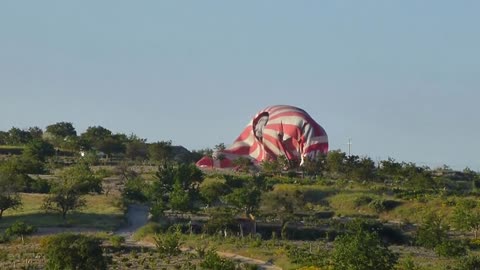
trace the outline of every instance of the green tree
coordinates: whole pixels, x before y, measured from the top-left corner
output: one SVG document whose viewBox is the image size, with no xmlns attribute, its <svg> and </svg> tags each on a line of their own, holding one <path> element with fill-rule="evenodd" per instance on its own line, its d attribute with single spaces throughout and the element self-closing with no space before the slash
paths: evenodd
<svg viewBox="0 0 480 270">
<path fill-rule="evenodd" d="M 188 191 L 183 188 L 181 183 L 179 182 L 181 181 L 176 181 L 170 194 L 169 199 L 169 204 L 171 209 L 175 211 L 183 212 L 187 212 L 193 208 L 193 201 Z"/>
<path fill-rule="evenodd" d="M 439 245 L 443 242 L 447 240 L 448 236 L 447 233 L 449 229 L 448 225 L 444 222 L 443 218 L 434 212 L 428 212 L 424 217 L 421 224 L 418 229 L 416 233 L 416 242 L 417 244 L 427 248 L 434 248 Z"/>
<path fill-rule="evenodd" d="M 4 172 L 0 171 L 0 220 L 5 210 L 11 209 L 15 209 L 21 206 L 21 200 L 18 194 L 18 190 L 19 188 L 16 179 L 11 176 L 5 174 Z"/>
<path fill-rule="evenodd" d="M 6 144 L 11 145 L 22 145 L 27 143 L 32 140 L 32 138 L 31 134 L 27 131 L 14 127 L 13 127 L 8 131 L 8 135 L 7 139 Z"/>
<path fill-rule="evenodd" d="M 2 131 L 0 131 L 0 145 L 7 145 L 8 143 L 9 136 L 8 132 Z"/>
<path fill-rule="evenodd" d="M 148 145 L 148 156 L 150 160 L 164 163 L 170 161 L 172 157 L 172 142 L 170 141 L 161 141 L 153 143 L 152 143 Z"/>
<path fill-rule="evenodd" d="M 280 175 L 283 169 L 282 165 L 278 159 L 274 159 L 270 160 L 266 160 L 262 161 L 261 166 L 263 173 L 271 175 Z"/>
<path fill-rule="evenodd" d="M 373 160 L 368 157 L 362 157 L 352 165 L 352 170 L 351 168 L 350 176 L 354 179 L 358 181 L 370 181 L 374 180 L 376 175 L 375 172 L 375 164 Z"/>
<path fill-rule="evenodd" d="M 66 220 L 66 215 L 70 212 L 78 209 L 85 206 L 86 202 L 81 193 L 73 188 L 67 186 L 61 185 L 53 188 L 50 195 L 44 199 L 44 203 L 42 208 L 48 211 L 52 211 L 57 212 L 61 214 L 63 220 Z"/>
<path fill-rule="evenodd" d="M 16 209 L 22 205 L 21 200 L 18 194 L 14 194 L 6 193 L 2 191 L 0 191 L 0 219 L 1 219 L 5 210 L 12 209 Z"/>
<path fill-rule="evenodd" d="M 214 158 L 221 161 L 221 160 L 225 159 L 225 154 L 223 152 L 225 151 L 226 147 L 224 143 L 220 143 L 214 146 L 214 148 L 213 158 Z"/>
<path fill-rule="evenodd" d="M 97 178 L 90 169 L 88 165 L 84 163 L 79 163 L 66 169 L 59 173 L 59 180 L 53 186 L 48 197 L 45 198 L 43 208 L 48 211 L 59 212 L 65 221 L 67 213 L 71 212 L 84 206 L 86 202 L 82 195 L 92 192 L 100 193 L 102 192 L 101 179 Z"/>
<path fill-rule="evenodd" d="M 216 232 L 223 231 L 225 236 L 227 230 L 231 228 L 235 227 L 236 223 L 235 218 L 235 213 L 230 208 L 224 207 L 219 207 L 217 208 L 210 208 L 206 211 L 209 216 L 209 218 L 203 227 L 204 231 L 211 234 Z"/>
<path fill-rule="evenodd" d="M 332 150 L 334 151 L 329 151 L 326 158 L 326 167 L 329 173 L 335 176 L 343 176 L 346 172 L 346 168 L 345 164 L 346 160 L 347 157 L 345 153 L 340 151 L 341 150 Z"/>
<path fill-rule="evenodd" d="M 10 183 L 15 185 L 16 191 L 27 192 L 31 192 L 35 190 L 33 186 L 34 186 L 36 181 L 31 178 L 28 174 L 38 174 L 44 172 L 44 163 L 43 163 L 37 159 L 32 158 L 22 154 L 21 156 L 10 158 L 2 163 L 0 163 L 0 173 L 4 179 Z"/>
<path fill-rule="evenodd" d="M 438 184 L 432 176 L 427 172 L 420 172 L 408 178 L 407 177 L 406 185 L 412 189 L 419 191 L 434 190 L 434 191 L 438 190 L 439 185 Z"/>
<path fill-rule="evenodd" d="M 181 164 L 175 167 L 170 164 L 165 164 L 164 166 L 160 166 L 158 171 L 156 174 L 157 179 L 153 183 L 147 194 L 150 202 L 154 205 L 166 206 L 179 211 L 192 211 L 196 202 L 201 199 L 199 192 L 199 188 L 204 178 L 202 171 L 197 168 L 194 164 Z"/>
<path fill-rule="evenodd" d="M 195 162 L 199 161 L 202 158 L 206 156 L 212 158 L 213 158 L 213 150 L 209 148 L 205 148 L 207 149 L 194 150 L 191 152 L 192 156 L 192 161 Z"/>
<path fill-rule="evenodd" d="M 233 206 L 237 209 L 243 212 L 246 217 L 248 217 L 256 212 L 258 208 L 261 197 L 261 190 L 255 188 L 245 187 L 236 188 L 230 193 L 224 196 L 223 199 L 229 204 Z"/>
<path fill-rule="evenodd" d="M 373 269 L 380 270 L 388 270 L 393 269 L 398 259 L 398 255 L 391 251 L 381 240 L 377 233 L 368 231 L 360 224 L 354 224 L 350 230 L 344 235 L 340 236 L 335 239 L 334 246 L 332 253 L 331 259 L 334 269 L 343 270 L 369 270 Z"/>
<path fill-rule="evenodd" d="M 209 206 L 219 201 L 222 196 L 226 194 L 229 190 L 227 185 L 225 183 L 217 181 L 212 181 L 207 183 L 204 182 L 200 187 L 199 191 L 202 198 L 206 203 L 208 207 Z"/>
<path fill-rule="evenodd" d="M 246 179 L 238 181 L 231 177 L 226 177 L 227 183 L 232 188 L 232 192 L 224 196 L 223 195 L 223 200 L 229 205 L 234 207 L 237 211 L 243 213 L 245 217 L 249 219 L 253 223 L 254 233 L 256 233 L 256 225 L 255 216 L 258 210 L 260 203 L 262 193 L 267 189 L 264 178 L 262 177 L 250 177 Z"/>
<path fill-rule="evenodd" d="M 57 175 L 60 179 L 61 184 L 67 187 L 75 190 L 81 194 L 85 194 L 91 192 L 98 193 L 98 194 L 102 193 L 102 179 L 95 176 L 95 175 L 87 163 L 82 162 L 76 164 L 61 171 Z"/>
<path fill-rule="evenodd" d="M 245 172 L 249 172 L 250 169 L 253 165 L 252 161 L 249 158 L 245 157 L 240 157 L 234 160 L 233 160 L 232 164 L 236 167 L 238 171 Z"/>
<path fill-rule="evenodd" d="M 117 154 L 124 153 L 126 149 L 126 139 L 125 135 L 121 134 L 116 134 L 109 136 L 101 140 L 96 141 L 94 145 L 95 149 L 104 152 L 107 156 L 111 156 L 113 154 Z"/>
<path fill-rule="evenodd" d="M 23 154 L 24 155 L 28 158 L 35 159 L 36 159 L 42 162 L 45 162 L 46 158 L 49 157 L 53 156 L 55 154 L 55 150 L 52 144 L 49 143 L 42 140 L 36 139 L 30 142 L 25 146 Z"/>
<path fill-rule="evenodd" d="M 82 147 L 83 148 L 87 150 L 93 149 L 102 151 L 99 148 L 106 139 L 111 137 L 113 133 L 109 130 L 101 126 L 89 126 L 86 131 L 80 135 L 80 143 Z"/>
<path fill-rule="evenodd" d="M 475 239 L 477 239 L 478 232 L 480 228 L 480 211 L 478 207 L 478 202 L 473 200 L 465 199 L 458 202 L 454 210 L 452 218 L 453 223 L 456 228 L 463 231 L 473 231 Z"/>
<path fill-rule="evenodd" d="M 57 122 L 57 123 L 50 125 L 46 127 L 46 132 L 47 132 L 56 137 L 59 138 L 63 139 L 67 137 L 76 137 L 77 133 L 71 122 Z"/>
<path fill-rule="evenodd" d="M 43 130 L 40 128 L 36 126 L 28 128 L 28 132 L 30 133 L 30 137 L 37 140 L 42 139 L 43 134 Z"/>
<path fill-rule="evenodd" d="M 398 162 L 397 162 L 392 158 L 387 158 L 389 159 L 380 161 L 380 164 L 378 172 L 379 177 L 383 179 L 384 180 L 389 180 L 399 182 L 402 178 L 402 164 Z"/>
<path fill-rule="evenodd" d="M 68 233 L 62 233 L 49 237 L 42 245 L 47 261 L 46 268 L 48 270 L 100 270 L 107 269 L 107 260 L 103 255 L 103 251 L 100 240 L 93 237 Z"/>
<path fill-rule="evenodd" d="M 148 195 L 147 184 L 145 180 L 141 177 L 140 176 L 128 178 L 126 179 L 124 187 L 122 191 L 122 196 L 129 201 L 144 203 L 148 201 Z"/>
<path fill-rule="evenodd" d="M 304 158 L 303 169 L 304 173 L 307 175 L 312 176 L 316 176 L 320 175 L 325 171 L 326 167 L 326 155 L 322 154 L 320 154 L 314 157 L 308 157 L 308 156 Z"/>
<path fill-rule="evenodd" d="M 148 155 L 148 148 L 146 144 L 146 140 L 144 139 L 139 138 L 135 135 L 131 135 L 129 138 L 128 142 L 126 144 L 125 156 L 133 160 L 143 160 L 147 159 Z"/>
<path fill-rule="evenodd" d="M 262 198 L 262 202 L 261 207 L 264 215 L 272 216 L 279 220 L 281 225 L 281 236 L 283 239 L 287 239 L 286 231 L 288 223 L 289 222 L 295 219 L 295 212 L 300 211 L 304 208 L 305 202 L 304 204 L 303 194 L 298 190 L 275 190 L 264 194 Z"/>
</svg>

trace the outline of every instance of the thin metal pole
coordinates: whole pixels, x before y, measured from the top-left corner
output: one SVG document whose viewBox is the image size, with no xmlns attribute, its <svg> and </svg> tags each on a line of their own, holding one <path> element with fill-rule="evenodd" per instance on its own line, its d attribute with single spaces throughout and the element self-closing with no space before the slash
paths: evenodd
<svg viewBox="0 0 480 270">
<path fill-rule="evenodd" d="M 351 138 L 349 138 L 348 143 L 348 154 L 350 157 L 351 153 L 351 144 L 352 146 Z"/>
</svg>

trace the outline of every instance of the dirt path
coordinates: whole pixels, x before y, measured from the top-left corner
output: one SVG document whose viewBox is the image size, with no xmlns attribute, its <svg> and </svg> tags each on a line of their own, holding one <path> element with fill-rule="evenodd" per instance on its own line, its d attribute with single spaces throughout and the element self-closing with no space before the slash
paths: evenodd
<svg viewBox="0 0 480 270">
<path fill-rule="evenodd" d="M 126 212 L 127 223 L 125 226 L 114 232 L 114 234 L 125 237 L 126 245 L 153 248 L 156 246 L 152 243 L 141 241 L 135 241 L 132 237 L 135 231 L 146 224 L 148 221 L 149 210 L 147 206 L 138 204 L 128 205 L 127 214 Z M 218 251 L 219 256 L 244 263 L 258 265 L 261 269 L 272 270 L 280 270 L 283 269 L 270 263 L 256 259 L 247 257 L 232 253 Z M 101 230 L 90 228 L 85 228 L 73 227 L 69 228 L 55 227 L 48 227 L 44 228 L 40 228 L 36 235 L 49 235 L 63 232 L 82 233 L 90 233 L 101 232 Z M 190 252 L 195 252 L 189 249 L 182 248 L 183 251 Z"/>
<path fill-rule="evenodd" d="M 115 234 L 125 237 L 127 246 L 128 245 L 147 247 L 156 247 L 152 243 L 141 241 L 135 241 L 132 239 L 133 233 L 148 222 L 148 218 L 149 210 L 147 206 L 133 204 L 135 205 L 129 205 L 126 216 L 127 218 L 127 226 L 116 231 Z M 272 270 L 281 270 L 281 268 L 272 264 L 268 262 L 231 253 L 218 251 L 218 255 L 222 257 L 227 258 L 244 263 L 259 265 L 261 269 Z M 192 252 L 191 250 L 186 249 L 182 249 L 183 251 Z"/>
<path fill-rule="evenodd" d="M 132 204 L 128 206 L 126 215 L 127 221 L 127 225 L 121 228 L 114 233 L 123 237 L 128 241 L 133 241 L 132 237 L 134 232 L 143 226 L 147 224 L 148 220 L 149 210 L 148 206 L 139 204 Z"/>
<path fill-rule="evenodd" d="M 249 264 L 253 264 L 258 266 L 262 269 L 269 270 L 282 270 L 282 268 L 272 264 L 272 263 L 244 256 L 237 254 L 226 252 L 217 251 L 217 254 L 222 257 L 225 258 L 231 259 L 239 262 Z M 152 243 L 143 241 L 138 241 L 131 244 L 134 246 L 146 247 L 150 248 L 154 248 L 156 246 Z M 195 253 L 195 251 L 190 248 L 181 248 L 182 251 L 185 252 Z"/>
</svg>

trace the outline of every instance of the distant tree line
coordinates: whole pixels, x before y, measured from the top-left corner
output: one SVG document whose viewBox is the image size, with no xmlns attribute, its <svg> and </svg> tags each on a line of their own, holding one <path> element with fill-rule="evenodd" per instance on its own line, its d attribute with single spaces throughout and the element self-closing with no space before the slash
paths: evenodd
<svg viewBox="0 0 480 270">
<path fill-rule="evenodd" d="M 411 162 L 399 162 L 391 158 L 375 163 L 370 157 L 364 156 L 350 155 L 338 150 L 333 150 L 324 155 L 318 155 L 314 158 L 307 158 L 304 162 L 303 166 L 299 166 L 299 162 L 289 161 L 282 156 L 275 160 L 265 161 L 261 163 L 261 171 L 268 175 L 286 175 L 296 176 L 300 174 L 310 177 L 365 183 L 379 182 L 419 191 L 427 191 L 438 192 L 442 190 L 450 189 L 454 188 L 454 182 L 459 181 L 469 182 L 474 190 L 480 188 L 480 174 L 467 167 L 462 171 L 455 171 L 445 165 L 440 168 L 432 169 L 427 166 L 420 166 Z"/>
<path fill-rule="evenodd" d="M 7 131 L 0 131 L 0 145 L 15 146 L 24 147 L 40 141 L 47 144 L 50 149 L 57 151 L 45 153 L 45 157 L 52 156 L 57 152 L 78 154 L 82 152 L 84 157 L 94 159 L 102 152 L 107 158 L 113 156 L 134 161 L 147 161 L 155 163 L 161 163 L 173 158 L 176 153 L 176 149 L 181 147 L 172 146 L 172 142 L 167 140 L 149 143 L 144 139 L 139 137 L 134 134 L 127 135 L 122 133 L 114 133 L 105 127 L 99 126 L 89 126 L 84 133 L 78 134 L 72 123 L 68 122 L 60 122 L 47 126 L 45 130 L 35 126 L 25 129 L 14 127 Z M 184 150 L 182 155 L 178 155 L 177 161 L 186 163 L 198 160 L 201 156 L 197 153 L 191 153 L 188 151 Z"/>
</svg>

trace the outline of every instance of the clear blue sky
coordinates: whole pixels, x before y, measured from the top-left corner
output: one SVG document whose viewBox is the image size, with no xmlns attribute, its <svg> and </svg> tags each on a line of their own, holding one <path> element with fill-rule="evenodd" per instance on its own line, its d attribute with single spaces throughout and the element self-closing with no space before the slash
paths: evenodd
<svg viewBox="0 0 480 270">
<path fill-rule="evenodd" d="M 63 1 L 31 1 L 5 0 L 0 2 L 0 130 L 8 130 L 13 126 L 24 128 L 35 125 L 42 127 L 60 121 L 71 121 L 80 133 L 92 125 L 101 125 L 115 132 L 134 133 L 151 141 L 170 140 L 191 149 L 210 147 L 220 142 L 231 143 L 255 113 L 268 105 L 287 104 L 303 108 L 326 129 L 332 149 L 346 150 L 347 138 L 352 137 L 354 154 L 371 156 L 375 160 L 390 157 L 432 166 L 447 164 L 455 168 L 469 167 L 480 171 L 480 132 L 478 104 L 480 100 L 480 1 L 356 1 L 219 1 Z"/>
</svg>

